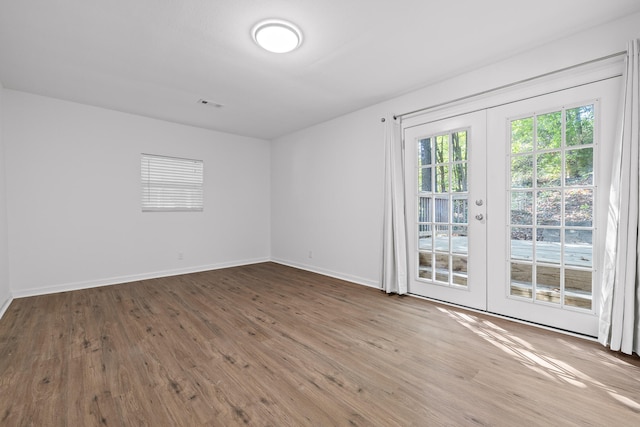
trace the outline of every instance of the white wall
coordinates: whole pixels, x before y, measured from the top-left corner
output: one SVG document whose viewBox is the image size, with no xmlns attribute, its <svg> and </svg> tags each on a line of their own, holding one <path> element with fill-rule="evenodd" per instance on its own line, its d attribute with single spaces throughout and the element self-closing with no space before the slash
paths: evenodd
<svg viewBox="0 0 640 427">
<path fill-rule="evenodd" d="M 11 298 L 9 279 L 8 231 L 7 213 L 6 180 L 3 129 L 3 114 L 2 116 L 4 91 L 0 83 L 0 317 L 8 306 Z"/>
<path fill-rule="evenodd" d="M 272 260 L 342 278 L 377 287 L 377 261 L 381 255 L 382 197 L 384 160 L 380 136 L 383 129 L 379 119 L 367 111 L 353 114 L 277 140 L 272 143 Z"/>
<path fill-rule="evenodd" d="M 382 210 L 383 206 L 383 141 L 384 129 L 380 122 L 381 117 L 391 114 L 400 114 L 477 93 L 625 50 L 627 41 L 640 35 L 640 13 L 518 55 L 510 59 L 454 77 L 445 82 L 418 90 L 398 98 L 295 133 L 272 141 L 272 258 L 280 262 L 370 285 L 378 286 L 380 274 Z M 411 66 L 411 60 L 407 57 L 407 63 L 392 66 Z M 313 250 L 313 258 L 308 257 L 308 250 Z"/>
<path fill-rule="evenodd" d="M 3 122 L 7 178 L 7 188 L 10 282 L 14 297 L 121 282 L 144 278 L 268 260 L 270 248 L 270 147 L 267 141 L 215 132 L 9 90 L 5 90 Z M 205 211 L 200 213 L 142 213 L 140 207 L 140 153 L 148 153 L 202 159 L 205 165 Z M 184 260 L 178 260 L 178 251 L 184 254 Z"/>
<path fill-rule="evenodd" d="M 383 169 L 383 133 L 382 116 L 414 110 L 623 50 L 628 39 L 640 36 L 640 13 L 457 77 L 272 141 L 240 137 L 7 90 L 0 89 L 3 110 L 0 116 L 0 147 L 4 146 L 6 177 L 0 172 L 0 303 L 10 297 L 65 290 L 246 263 L 269 259 L 373 286 L 379 283 L 381 244 Z M 204 159 L 206 172 L 205 213 L 141 213 L 139 206 L 139 154 L 143 152 Z M 178 260 L 177 252 L 184 252 L 184 260 Z"/>
</svg>

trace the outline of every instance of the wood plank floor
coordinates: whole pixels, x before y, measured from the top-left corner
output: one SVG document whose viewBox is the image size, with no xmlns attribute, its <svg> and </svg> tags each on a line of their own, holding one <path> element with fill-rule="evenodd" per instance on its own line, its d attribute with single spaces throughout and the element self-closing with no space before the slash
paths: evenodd
<svg viewBox="0 0 640 427">
<path fill-rule="evenodd" d="M 237 426 L 462 426 L 466 425 L 529 426 L 640 426 L 640 358 L 621 356 L 591 342 L 410 297 L 387 296 L 380 291 L 271 263 L 247 266 L 65 293 L 14 300 L 0 322 L 0 426 Z"/>
</svg>

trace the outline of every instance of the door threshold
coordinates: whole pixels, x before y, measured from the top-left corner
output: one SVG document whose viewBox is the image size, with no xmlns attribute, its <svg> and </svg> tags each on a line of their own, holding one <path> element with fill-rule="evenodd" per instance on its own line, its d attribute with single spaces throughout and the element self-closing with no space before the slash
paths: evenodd
<svg viewBox="0 0 640 427">
<path fill-rule="evenodd" d="M 414 297 L 435 303 L 452 307 L 472 312 L 510 321 L 521 324 L 531 326 L 548 331 L 560 333 L 565 335 L 583 339 L 594 342 L 598 342 L 597 337 L 578 333 L 571 331 L 553 327 L 512 317 L 499 314 L 462 305 L 427 297 L 420 295 L 411 293 L 407 293 L 408 296 Z"/>
</svg>

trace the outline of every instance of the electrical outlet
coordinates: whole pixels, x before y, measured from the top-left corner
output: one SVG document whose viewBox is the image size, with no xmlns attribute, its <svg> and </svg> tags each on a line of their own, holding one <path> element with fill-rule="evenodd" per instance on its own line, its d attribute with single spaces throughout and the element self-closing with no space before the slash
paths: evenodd
<svg viewBox="0 0 640 427">
<path fill-rule="evenodd" d="M 313 253 L 312 251 L 308 251 L 308 257 L 309 259 L 313 258 Z"/>
<path fill-rule="evenodd" d="M 177 256 L 178 260 L 182 260 L 184 259 L 184 255 L 183 252 L 178 252 Z"/>
</svg>

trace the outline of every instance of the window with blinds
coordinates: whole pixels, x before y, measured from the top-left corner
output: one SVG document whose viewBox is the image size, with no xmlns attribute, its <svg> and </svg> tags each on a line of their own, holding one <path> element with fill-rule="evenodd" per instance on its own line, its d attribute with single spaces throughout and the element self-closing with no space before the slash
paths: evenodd
<svg viewBox="0 0 640 427">
<path fill-rule="evenodd" d="M 177 158 L 142 153 L 141 158 L 141 201 L 142 211 L 203 211 L 203 160 Z"/>
</svg>

